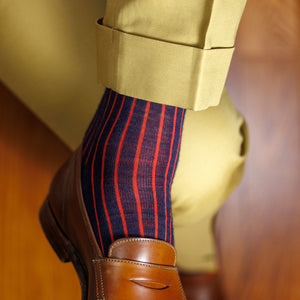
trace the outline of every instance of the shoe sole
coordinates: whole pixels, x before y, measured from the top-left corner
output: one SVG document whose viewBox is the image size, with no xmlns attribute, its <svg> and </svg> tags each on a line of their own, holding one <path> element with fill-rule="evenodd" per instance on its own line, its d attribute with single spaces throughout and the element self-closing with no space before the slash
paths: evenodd
<svg viewBox="0 0 300 300">
<path fill-rule="evenodd" d="M 39 218 L 41 226 L 48 241 L 57 255 L 61 262 L 67 263 L 68 262 L 72 262 L 80 281 L 82 296 L 82 300 L 87 300 L 88 284 L 88 274 L 87 269 L 83 261 L 80 257 L 79 253 L 72 244 L 68 238 L 59 225 L 57 221 L 49 204 L 48 198 L 47 198 L 40 209 L 39 214 Z"/>
</svg>

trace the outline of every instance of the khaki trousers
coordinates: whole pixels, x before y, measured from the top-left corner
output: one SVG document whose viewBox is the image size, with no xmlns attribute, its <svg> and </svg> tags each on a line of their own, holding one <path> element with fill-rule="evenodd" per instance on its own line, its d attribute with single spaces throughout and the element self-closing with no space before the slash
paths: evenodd
<svg viewBox="0 0 300 300">
<path fill-rule="evenodd" d="M 120 93 L 150 101 L 167 104 L 194 110 L 201 110 L 219 103 L 234 48 L 234 44 L 236 33 L 246 0 L 184 0 L 179 1 L 171 0 L 107 0 L 106 12 L 102 21 L 97 25 L 99 75 L 99 80 L 103 85 Z"/>
<path fill-rule="evenodd" d="M 179 159 L 172 186 L 171 193 L 175 244 L 178 256 L 178 266 L 185 271 L 215 271 L 218 267 L 218 263 L 215 246 L 213 230 L 214 218 L 219 209 L 240 181 L 242 175 L 248 147 L 248 135 L 246 125 L 242 116 L 237 112 L 232 104 L 227 92 L 224 90 L 219 105 L 199 112 L 187 110 L 182 133 L 182 140 Z"/>
<path fill-rule="evenodd" d="M 150 101 L 188 109 L 183 128 L 180 156 L 171 192 L 174 226 L 175 244 L 178 254 L 178 266 L 185 271 L 214 271 L 217 267 L 212 228 L 213 219 L 217 211 L 240 180 L 245 160 L 247 145 L 247 136 L 245 123 L 240 114 L 236 112 L 224 88 L 226 77 L 233 52 L 236 33 L 246 0 L 186 0 L 182 1 L 166 0 L 162 1 L 152 0 L 108 0 L 104 18 L 97 23 L 97 45 L 99 81 L 105 86 L 120 93 Z"/>
</svg>

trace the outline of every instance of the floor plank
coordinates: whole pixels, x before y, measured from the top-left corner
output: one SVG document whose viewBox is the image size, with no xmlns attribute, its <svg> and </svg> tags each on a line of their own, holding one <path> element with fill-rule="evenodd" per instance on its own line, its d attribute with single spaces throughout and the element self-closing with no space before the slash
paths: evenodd
<svg viewBox="0 0 300 300">
<path fill-rule="evenodd" d="M 69 155 L 70 151 L 55 135 L 21 104 L 4 86 L 0 84 L 0 202 L 0 238 L 1 242 L 0 253 L 1 260 L 0 285 L 0 298 L 8 300 L 23 299 L 54 299 L 80 299 L 80 293 L 79 284 L 74 271 L 70 264 L 64 265 L 57 258 L 42 233 L 38 220 L 38 210 L 47 193 L 50 181 L 54 173 L 59 166 Z"/>
<path fill-rule="evenodd" d="M 250 150 L 244 178 L 242 183 L 223 209 L 219 219 L 219 236 L 222 256 L 223 276 L 229 300 L 276 300 L 282 299 L 289 300 L 300 299 L 300 237 L 299 233 L 300 225 L 300 133 L 300 95 L 299 84 L 300 80 L 299 61 L 299 2 L 290 0 L 284 2 L 276 0 L 249 0 L 246 9 L 237 40 L 237 49 L 233 59 L 227 83 L 229 91 L 236 105 L 245 116 L 248 122 L 250 134 Z"/>
</svg>

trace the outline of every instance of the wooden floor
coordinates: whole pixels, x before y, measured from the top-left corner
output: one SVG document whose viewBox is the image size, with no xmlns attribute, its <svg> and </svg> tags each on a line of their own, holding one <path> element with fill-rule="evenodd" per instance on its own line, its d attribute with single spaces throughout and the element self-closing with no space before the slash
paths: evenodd
<svg viewBox="0 0 300 300">
<path fill-rule="evenodd" d="M 223 209 L 219 219 L 219 235 L 222 258 L 224 284 L 230 300 L 300 300 L 300 101 L 300 78 L 299 59 L 300 51 L 299 0 L 248 0 L 248 2 L 238 35 L 237 48 L 229 74 L 227 85 L 234 102 L 247 119 L 250 133 L 250 150 L 245 175 L 242 183 Z"/>
<path fill-rule="evenodd" d="M 221 255 L 223 283 L 229 300 L 300 300 L 300 125 L 300 60 L 299 21 L 300 13 L 298 0 L 249 0 L 238 36 L 237 47 L 229 75 L 227 85 L 234 102 L 247 119 L 250 132 L 250 153 L 243 182 L 223 208 L 218 219 L 218 237 Z M 38 223 L 38 209 L 46 195 L 49 183 L 55 171 L 70 153 L 69 149 L 34 116 L 4 87 L 0 86 L 0 220 L 0 267 L 0 299 L 48 299 L 80 299 L 80 289 L 75 273 L 69 264 L 61 264 L 44 238 Z"/>
<path fill-rule="evenodd" d="M 23 299 L 56 300 L 63 299 L 80 299 L 80 290 L 75 273 L 69 264 L 65 265 L 60 263 L 44 237 L 38 221 L 38 211 L 41 204 L 46 195 L 51 178 L 58 167 L 69 156 L 70 150 L 33 115 L 10 93 L 4 87 L 0 86 L 0 199 L 1 203 L 0 218 L 0 255 L 1 259 L 0 268 L 0 299 L 10 300 Z"/>
</svg>

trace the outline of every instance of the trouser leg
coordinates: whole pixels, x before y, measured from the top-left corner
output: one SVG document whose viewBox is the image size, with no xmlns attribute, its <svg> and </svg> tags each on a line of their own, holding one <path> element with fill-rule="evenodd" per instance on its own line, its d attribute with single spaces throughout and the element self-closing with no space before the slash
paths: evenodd
<svg viewBox="0 0 300 300">
<path fill-rule="evenodd" d="M 97 25 L 99 80 L 106 86 L 123 94 L 155 102 L 196 110 L 201 110 L 219 103 L 234 48 L 234 42 L 237 29 L 245 4 L 246 0 L 200 0 L 177 1 L 168 0 L 164 1 L 146 0 L 108 0 L 106 12 L 102 23 Z"/>
<path fill-rule="evenodd" d="M 178 254 L 178 266 L 185 271 L 211 271 L 216 270 L 218 266 L 213 230 L 213 220 L 219 209 L 239 182 L 242 176 L 248 145 L 247 131 L 244 119 L 234 108 L 226 91 L 224 91 L 219 105 L 200 112 L 195 112 L 187 110 L 183 130 L 180 156 L 171 191 L 175 244 Z"/>
</svg>

